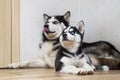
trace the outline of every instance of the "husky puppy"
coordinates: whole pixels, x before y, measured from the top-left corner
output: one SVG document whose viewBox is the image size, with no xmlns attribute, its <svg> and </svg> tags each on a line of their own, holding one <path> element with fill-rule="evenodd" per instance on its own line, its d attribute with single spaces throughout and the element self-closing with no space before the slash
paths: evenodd
<svg viewBox="0 0 120 80">
<path fill-rule="evenodd" d="M 83 21 L 80 21 L 76 27 L 73 27 L 71 26 L 65 29 L 64 30 L 59 39 L 60 41 L 61 47 L 58 52 L 56 57 L 55 64 L 55 70 L 56 72 L 65 73 L 77 74 L 80 75 L 93 74 L 94 72 L 95 67 L 92 64 L 90 59 L 84 52 L 82 48 L 82 44 L 84 31 L 84 25 Z"/>
<path fill-rule="evenodd" d="M 111 70 L 116 69 L 120 69 L 120 53 L 111 43 L 104 41 L 97 41 L 99 42 L 88 43 L 84 42 L 83 45 L 83 49 L 86 54 L 91 58 L 93 64 L 96 66 L 97 70 L 101 70 L 108 71 L 110 69 Z"/>
<path fill-rule="evenodd" d="M 59 43 L 59 39 L 58 39 L 64 28 L 68 27 L 69 26 L 70 16 L 70 11 L 67 12 L 63 15 L 47 16 L 49 15 L 45 14 L 43 15 L 45 23 L 44 27 L 43 28 L 43 42 L 40 46 L 40 56 L 37 58 L 36 59 L 23 62 L 19 63 L 14 63 L 7 66 L 9 68 L 22 68 L 37 67 L 45 67 L 54 68 L 54 64 L 56 55 L 60 45 Z"/>
</svg>

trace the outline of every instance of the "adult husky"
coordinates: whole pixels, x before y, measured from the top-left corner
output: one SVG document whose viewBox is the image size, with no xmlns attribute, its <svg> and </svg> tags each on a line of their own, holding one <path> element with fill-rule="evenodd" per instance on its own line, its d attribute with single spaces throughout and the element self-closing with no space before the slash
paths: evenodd
<svg viewBox="0 0 120 80">
<path fill-rule="evenodd" d="M 43 30 L 43 42 L 40 46 L 41 50 L 40 48 L 40 56 L 37 58 L 33 60 L 23 62 L 19 63 L 14 63 L 7 66 L 9 68 L 22 68 L 37 67 L 47 67 L 54 68 L 54 65 L 56 54 L 58 50 L 60 45 L 59 46 L 59 41 L 58 39 L 60 35 L 65 27 L 69 26 L 70 16 L 70 11 L 67 12 L 63 15 L 47 16 L 49 15 L 45 14 L 43 15 L 45 23 Z"/>
</svg>

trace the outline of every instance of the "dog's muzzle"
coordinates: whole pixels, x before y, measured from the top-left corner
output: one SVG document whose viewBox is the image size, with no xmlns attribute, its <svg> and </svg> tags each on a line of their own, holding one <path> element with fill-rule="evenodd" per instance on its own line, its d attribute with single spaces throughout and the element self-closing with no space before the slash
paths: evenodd
<svg viewBox="0 0 120 80">
<path fill-rule="evenodd" d="M 43 31 L 47 33 L 47 34 L 50 33 L 55 33 L 55 31 L 51 31 L 49 30 L 49 26 L 47 25 L 45 25 Z"/>
<path fill-rule="evenodd" d="M 69 40 L 67 38 L 67 34 L 63 34 L 63 36 L 62 34 L 63 40 Z"/>
</svg>

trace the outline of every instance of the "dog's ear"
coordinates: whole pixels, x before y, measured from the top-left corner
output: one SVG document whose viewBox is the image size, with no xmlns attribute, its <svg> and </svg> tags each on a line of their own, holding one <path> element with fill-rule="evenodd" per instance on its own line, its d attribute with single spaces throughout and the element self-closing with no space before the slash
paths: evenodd
<svg viewBox="0 0 120 80">
<path fill-rule="evenodd" d="M 51 17 L 46 14 L 43 14 L 44 21 L 47 22 L 48 18 L 49 18 Z"/>
<path fill-rule="evenodd" d="M 64 18 L 69 24 L 71 15 L 70 11 L 68 11 L 64 14 Z"/>
<path fill-rule="evenodd" d="M 76 27 L 82 35 L 83 33 L 84 35 L 85 29 L 84 21 L 82 20 L 80 21 L 79 22 Z"/>
</svg>

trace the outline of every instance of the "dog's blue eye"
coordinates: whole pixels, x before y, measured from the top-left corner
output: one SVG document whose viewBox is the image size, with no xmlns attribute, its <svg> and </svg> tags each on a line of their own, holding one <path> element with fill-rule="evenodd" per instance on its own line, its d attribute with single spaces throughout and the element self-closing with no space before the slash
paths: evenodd
<svg viewBox="0 0 120 80">
<path fill-rule="evenodd" d="M 72 32 L 69 33 L 73 35 L 76 33 L 72 31 Z"/>
</svg>

